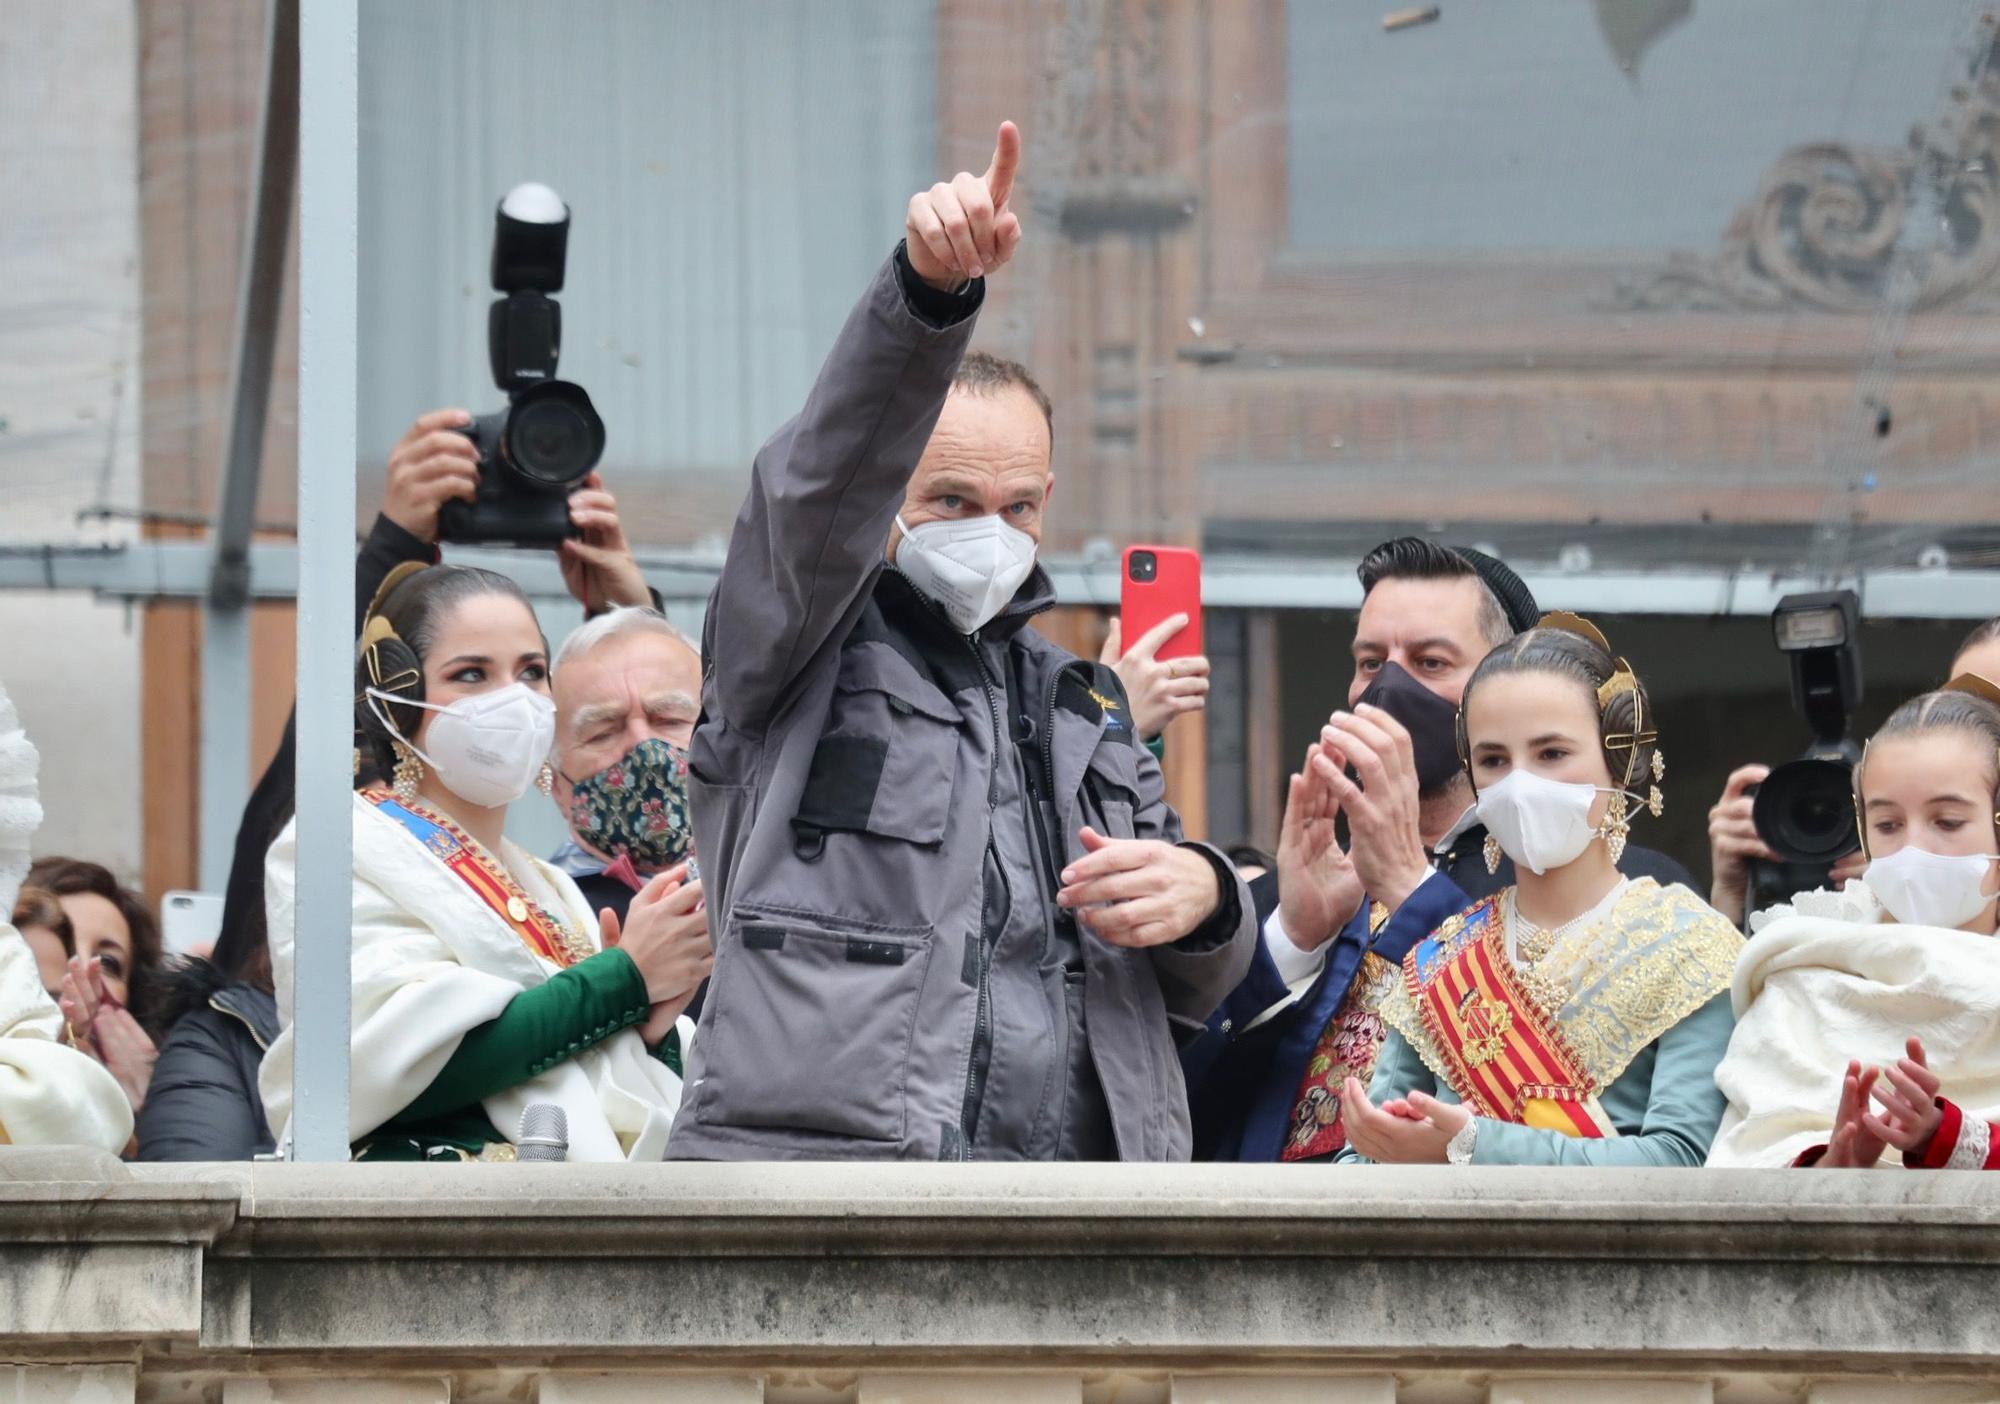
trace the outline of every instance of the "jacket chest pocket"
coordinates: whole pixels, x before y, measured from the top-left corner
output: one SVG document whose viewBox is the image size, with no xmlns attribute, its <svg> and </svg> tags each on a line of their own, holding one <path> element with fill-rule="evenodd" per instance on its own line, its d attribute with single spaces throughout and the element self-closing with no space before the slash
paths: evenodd
<svg viewBox="0 0 2000 1404">
<path fill-rule="evenodd" d="M 1092 756 L 1085 773 L 1086 801 L 1095 809 L 1107 836 L 1117 838 L 1136 838 L 1136 815 L 1140 799 L 1137 757 L 1131 746 L 1122 741 L 1108 739 L 1101 742 Z"/>
<path fill-rule="evenodd" d="M 888 645 L 866 643 L 843 654 L 825 731 L 817 743 L 794 821 L 795 842 L 802 858 L 818 857 L 828 833 L 868 834 L 933 847 L 942 842 L 950 815 L 959 744 L 957 706 Z"/>
</svg>

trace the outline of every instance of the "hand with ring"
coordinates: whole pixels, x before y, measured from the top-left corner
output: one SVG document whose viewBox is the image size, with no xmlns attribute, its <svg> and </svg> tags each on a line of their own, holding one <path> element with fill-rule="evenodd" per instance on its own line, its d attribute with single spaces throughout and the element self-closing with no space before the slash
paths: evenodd
<svg viewBox="0 0 2000 1404">
<path fill-rule="evenodd" d="M 1121 622 L 1114 618 L 1099 660 L 1116 671 L 1130 702 L 1135 726 L 1142 741 L 1159 736 L 1177 715 L 1204 710 L 1209 687 L 1209 661 L 1203 656 L 1185 656 L 1162 660 L 1156 657 L 1157 651 L 1190 622 L 1184 612 L 1163 620 L 1128 649 L 1123 646 Z"/>
</svg>

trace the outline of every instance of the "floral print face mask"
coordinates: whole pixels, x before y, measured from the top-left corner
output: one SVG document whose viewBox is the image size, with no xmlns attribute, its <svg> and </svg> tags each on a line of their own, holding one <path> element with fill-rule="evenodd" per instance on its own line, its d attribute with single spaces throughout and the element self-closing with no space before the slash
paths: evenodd
<svg viewBox="0 0 2000 1404">
<path fill-rule="evenodd" d="M 647 877 L 687 858 L 693 841 L 687 787 L 688 751 L 660 738 L 649 738 L 634 746 L 624 757 L 595 774 L 574 783 L 568 818 L 574 837 L 610 859 L 628 858 L 640 874 Z"/>
</svg>

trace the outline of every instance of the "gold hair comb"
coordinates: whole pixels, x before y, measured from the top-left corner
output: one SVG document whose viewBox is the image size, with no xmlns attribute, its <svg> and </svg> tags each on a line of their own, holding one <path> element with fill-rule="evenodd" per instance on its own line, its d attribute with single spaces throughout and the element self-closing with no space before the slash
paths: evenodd
<svg viewBox="0 0 2000 1404">
<path fill-rule="evenodd" d="M 415 573 L 430 568 L 429 563 L 420 561 L 406 561 L 398 564 L 389 571 L 371 599 L 364 618 L 371 621 L 375 618 L 384 601 L 394 588 Z"/>
<path fill-rule="evenodd" d="M 1599 628 L 1580 615 L 1566 611 L 1554 611 L 1543 615 L 1534 627 L 1560 630 L 1578 635 L 1594 643 L 1608 654 L 1611 650 L 1608 641 Z"/>
<path fill-rule="evenodd" d="M 1966 672 L 1953 677 L 1941 690 L 1965 693 L 1979 698 L 2000 707 L 2000 685 L 1976 673 Z"/>
</svg>

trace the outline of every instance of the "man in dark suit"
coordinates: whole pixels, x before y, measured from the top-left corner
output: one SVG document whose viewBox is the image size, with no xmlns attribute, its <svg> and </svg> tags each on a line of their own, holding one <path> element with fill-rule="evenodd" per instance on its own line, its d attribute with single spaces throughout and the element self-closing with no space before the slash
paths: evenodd
<svg viewBox="0 0 2000 1404">
<path fill-rule="evenodd" d="M 1472 816 L 1472 791 L 1457 753 L 1455 716 L 1466 682 L 1490 649 L 1535 623 L 1540 613 L 1526 585 L 1504 564 L 1479 552 L 1404 536 L 1373 549 L 1357 569 L 1365 593 L 1352 646 L 1355 668 L 1346 710 L 1335 711 L 1291 779 L 1275 869 L 1248 884 L 1262 934 L 1251 970 L 1181 1055 L 1189 1087 L 1197 1159 L 1263 1161 L 1327 1159 L 1345 1143 L 1338 1117 L 1340 1082 L 1350 1073 L 1366 1081 L 1381 1026 L 1366 1002 L 1367 988 L 1443 920 L 1515 881 L 1510 859 L 1487 871 L 1484 831 Z M 1667 856 L 1629 844 L 1620 865 L 1627 874 L 1694 886 L 1688 872 Z M 1336 815 L 1345 814 L 1350 842 L 1343 850 L 1333 834 Z"/>
</svg>

